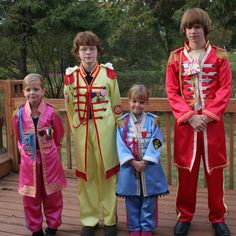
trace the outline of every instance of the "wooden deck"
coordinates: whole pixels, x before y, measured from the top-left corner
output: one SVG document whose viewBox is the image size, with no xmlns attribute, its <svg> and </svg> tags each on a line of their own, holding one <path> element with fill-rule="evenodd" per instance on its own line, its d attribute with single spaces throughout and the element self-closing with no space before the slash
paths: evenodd
<svg viewBox="0 0 236 236">
<path fill-rule="evenodd" d="M 29 236 L 32 234 L 24 227 L 24 218 L 22 202 L 22 197 L 17 192 L 17 184 L 18 174 L 12 174 L 0 179 L 0 236 L 10 236 L 14 235 L 19 236 Z M 75 179 L 68 179 L 68 186 L 64 191 L 64 200 L 63 223 L 58 232 L 57 236 L 79 236 L 81 229 L 81 225 L 79 219 L 79 208 L 76 194 L 77 192 L 77 185 Z M 169 236 L 173 235 L 173 227 L 176 223 L 175 206 L 176 187 L 170 186 L 170 194 L 167 196 L 159 199 L 159 226 L 154 235 L 163 236 Z M 207 193 L 206 189 L 199 189 L 198 193 L 197 210 L 189 231 L 189 236 L 207 236 L 214 235 L 214 233 L 207 217 L 208 213 L 207 202 Z M 236 191 L 230 190 L 226 192 L 225 200 L 228 206 L 229 211 L 229 215 L 226 216 L 226 220 L 231 232 L 231 236 L 236 236 Z M 118 202 L 118 236 L 128 236 L 128 232 L 126 226 L 126 218 L 123 200 L 119 199 Z M 102 222 L 95 236 L 103 236 Z"/>
</svg>

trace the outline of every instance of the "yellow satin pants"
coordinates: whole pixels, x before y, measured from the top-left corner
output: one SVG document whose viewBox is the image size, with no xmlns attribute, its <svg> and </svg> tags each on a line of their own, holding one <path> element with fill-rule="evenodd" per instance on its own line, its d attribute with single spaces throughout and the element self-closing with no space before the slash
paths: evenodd
<svg viewBox="0 0 236 236">
<path fill-rule="evenodd" d="M 116 192 L 117 175 L 112 176 L 106 180 L 101 158 L 100 157 L 96 134 L 94 124 L 90 119 L 88 129 L 88 147 L 87 170 L 87 181 L 86 181 L 78 177 L 78 196 L 80 207 L 80 218 L 82 225 L 87 226 L 95 226 L 99 222 L 100 216 L 103 217 L 104 224 L 108 226 L 116 224 L 117 218 L 116 211 L 117 213 L 117 199 L 115 194 Z M 113 154 L 111 153 L 111 159 Z"/>
</svg>

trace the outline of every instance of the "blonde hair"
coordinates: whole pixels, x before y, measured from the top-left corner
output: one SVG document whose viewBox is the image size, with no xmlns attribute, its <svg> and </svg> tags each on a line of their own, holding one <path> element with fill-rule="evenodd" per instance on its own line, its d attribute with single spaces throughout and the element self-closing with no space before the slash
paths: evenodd
<svg viewBox="0 0 236 236">
<path fill-rule="evenodd" d="M 91 31 L 86 31 L 82 32 L 78 32 L 73 41 L 73 47 L 71 51 L 73 55 L 77 58 L 78 58 L 78 53 L 80 45 L 81 46 L 96 46 L 98 53 L 102 52 L 101 51 L 101 41 L 99 37 Z"/>
<path fill-rule="evenodd" d="M 29 84 L 33 81 L 39 80 L 41 84 L 42 89 L 46 88 L 45 87 L 45 83 L 42 75 L 35 73 L 31 73 L 29 74 L 24 78 L 23 83 L 23 89 L 24 89 L 29 86 Z"/>
<path fill-rule="evenodd" d="M 190 28 L 197 24 L 201 25 L 203 27 L 205 36 L 207 36 L 209 33 L 211 29 L 211 20 L 207 12 L 200 8 L 190 8 L 185 11 L 182 17 L 181 23 L 180 26 L 180 32 L 185 35 L 186 33 L 186 28 Z"/>
<path fill-rule="evenodd" d="M 136 84 L 134 85 L 129 89 L 128 94 L 128 98 L 129 100 L 133 99 L 144 100 L 146 102 L 148 101 L 150 94 L 149 89 L 144 86 L 145 85 L 140 84 Z"/>
</svg>

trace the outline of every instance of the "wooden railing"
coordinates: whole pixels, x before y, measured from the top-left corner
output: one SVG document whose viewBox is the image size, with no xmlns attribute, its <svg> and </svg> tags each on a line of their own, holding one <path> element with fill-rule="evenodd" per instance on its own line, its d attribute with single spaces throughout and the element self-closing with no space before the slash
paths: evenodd
<svg viewBox="0 0 236 236">
<path fill-rule="evenodd" d="M 146 110 L 151 112 L 156 113 L 160 116 L 161 123 L 161 127 L 164 134 L 165 139 L 165 143 L 163 152 L 165 156 L 165 166 L 168 184 L 175 184 L 174 181 L 175 177 L 174 176 L 176 172 L 173 163 L 173 139 L 174 119 L 167 98 L 150 98 L 148 105 Z M 229 167 L 227 170 L 227 182 L 228 188 L 232 189 L 236 189 L 235 178 L 234 174 L 235 170 L 235 165 L 234 161 L 235 153 L 234 143 L 235 141 L 234 137 L 236 133 L 235 127 L 236 99 L 232 98 L 229 103 L 228 108 L 227 106 L 225 117 L 227 145 L 227 150 L 229 162 Z M 61 112 L 64 123 L 65 130 L 65 134 L 63 162 L 67 176 L 73 176 L 74 174 L 73 156 L 71 133 L 67 118 L 65 113 L 64 100 L 62 99 L 47 99 L 48 102 L 54 106 Z M 9 96 L 5 99 L 8 106 L 6 109 L 7 122 L 9 123 L 13 112 L 17 107 L 25 102 L 25 99 L 22 97 L 15 97 L 14 94 L 9 94 Z M 12 128 L 8 132 L 10 146 L 14 149 L 9 151 L 9 158 L 12 159 L 14 171 L 18 171 L 19 166 L 18 161 L 18 156 L 16 144 L 13 137 Z M 18 91 L 16 88 L 12 89 L 12 87 L 16 87 L 20 85 L 18 80 L 16 84 L 14 81 L 7 81 L 4 83 L 11 83 L 7 86 L 8 88 L 8 92 L 11 93 L 11 91 Z M 127 98 L 122 98 L 122 102 L 123 110 L 129 110 Z M 8 123 L 8 128 L 10 125 Z"/>
</svg>

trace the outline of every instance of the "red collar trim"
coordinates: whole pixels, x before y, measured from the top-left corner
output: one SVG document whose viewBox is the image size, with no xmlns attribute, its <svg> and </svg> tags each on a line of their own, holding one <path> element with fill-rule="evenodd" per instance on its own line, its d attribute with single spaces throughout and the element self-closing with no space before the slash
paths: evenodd
<svg viewBox="0 0 236 236">
<path fill-rule="evenodd" d="M 97 72 L 100 68 L 99 64 L 97 63 L 93 69 L 90 73 L 90 74 L 93 78 L 96 73 L 97 75 Z M 86 75 L 86 73 L 83 66 L 82 65 L 81 63 L 79 67 L 81 72 L 84 78 Z"/>
</svg>

